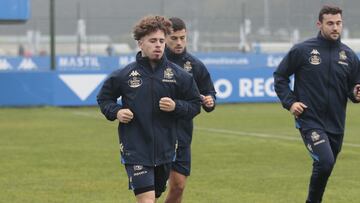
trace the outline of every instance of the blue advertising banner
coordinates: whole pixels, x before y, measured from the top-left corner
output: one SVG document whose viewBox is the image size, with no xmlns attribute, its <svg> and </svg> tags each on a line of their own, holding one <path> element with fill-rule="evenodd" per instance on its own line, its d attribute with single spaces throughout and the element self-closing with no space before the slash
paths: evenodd
<svg viewBox="0 0 360 203">
<path fill-rule="evenodd" d="M 54 78 L 54 74 L 50 72 L 21 72 L 23 73 L 15 72 L 10 72 L 6 73 L 0 73 L 0 106 L 29 106 L 48 105 L 52 105 L 53 101 L 53 95 L 54 89 L 53 84 Z"/>
<path fill-rule="evenodd" d="M 29 57 L 10 57 L 0 56 L 0 72 L 19 71 L 23 72 L 26 71 L 45 71 L 50 70 L 50 58 L 45 56 Z"/>
<path fill-rule="evenodd" d="M 244 69 L 219 69 L 209 68 L 212 79 L 214 82 L 214 86 L 217 93 L 217 102 L 220 103 L 252 102 L 274 102 L 278 101 L 274 88 L 274 80 L 272 76 L 274 69 L 268 68 Z"/>
<path fill-rule="evenodd" d="M 71 73 L 52 72 L 49 71 L 45 72 L 24 72 L 20 73 L 16 72 L 0 73 L 0 106 L 35 106 L 42 105 L 65 106 L 73 106 L 96 105 L 96 95 L 99 90 L 101 82 L 105 79 L 108 73 Z"/>
<path fill-rule="evenodd" d="M 208 67 L 214 69 L 246 69 L 267 68 L 276 68 L 284 56 L 284 54 L 248 54 L 233 52 L 235 53 L 200 53 L 194 54 Z M 89 71 L 112 70 L 122 68 L 135 60 L 134 54 L 127 54 L 129 55 L 109 56 L 56 56 L 56 70 L 61 71 Z M 43 71 L 50 70 L 50 57 L 45 56 L 25 57 L 12 57 L 0 56 L 0 72 L 19 71 Z"/>
<path fill-rule="evenodd" d="M 111 71 L 49 71 L 27 72 L 0 72 L 0 106 L 24 106 L 41 105 L 70 106 L 96 105 L 96 96 L 100 88 L 102 83 Z M 277 99 L 273 86 L 273 80 L 272 75 L 273 69 L 269 68 L 243 69 L 231 68 L 223 69 L 210 67 L 209 71 L 212 77 L 217 94 L 217 103 L 224 103 L 247 102 L 275 102 Z"/>
<path fill-rule="evenodd" d="M 69 73 L 59 72 L 55 73 L 54 84 L 54 94 L 53 101 L 52 105 L 59 106 L 70 106 L 95 105 L 97 104 L 96 100 L 96 96 L 99 91 L 100 86 L 106 77 L 107 77 L 108 73 L 102 72 L 93 73 L 93 72 L 89 73 L 85 73 L 81 72 L 79 73 L 73 72 L 75 73 Z"/>
<path fill-rule="evenodd" d="M 49 65 L 50 63 L 49 57 L 32 57 L 28 58 L 18 57 L 0 57 L 0 100 L 0 106 L 20 106 L 43 105 L 66 106 L 96 105 L 96 96 L 105 78 L 114 70 L 121 68 L 135 60 L 134 55 L 124 55 L 120 56 L 109 57 L 101 56 L 57 56 L 57 71 L 50 71 Z M 278 101 L 274 88 L 273 72 L 284 55 L 249 54 L 233 53 L 213 53 L 209 54 L 196 54 L 206 65 L 211 75 L 217 94 L 217 103 L 252 102 L 274 102 Z"/>
<path fill-rule="evenodd" d="M 235 52 L 229 53 L 219 53 L 213 52 L 215 53 L 199 53 L 193 54 L 197 57 L 207 66 L 216 66 L 219 68 L 234 68 L 232 67 L 241 68 L 253 68 L 272 67 L 276 67 L 280 62 L 284 56 L 284 54 L 247 54 Z"/>
<path fill-rule="evenodd" d="M 234 52 L 235 53 L 199 53 L 195 54 L 206 66 L 211 67 L 224 69 L 229 68 L 249 69 L 267 67 L 276 67 L 279 63 L 284 55 L 285 54 L 246 54 Z M 87 70 L 85 71 L 112 70 L 122 68 L 135 60 L 135 54 L 127 54 L 129 55 L 109 56 L 91 56 L 93 55 L 85 56 L 56 56 L 56 70 L 61 71 L 78 71 Z M 7 71 L 19 71 L 50 70 L 50 58 L 45 56 L 25 57 L 10 57 L 0 56 L 0 72 Z"/>
<path fill-rule="evenodd" d="M 0 22 L 3 21 L 25 21 L 29 19 L 30 13 L 30 0 L 1 0 L 0 3 Z"/>
<path fill-rule="evenodd" d="M 60 56 L 56 57 L 56 69 L 60 71 L 64 71 L 68 70 L 72 71 L 77 70 L 108 70 L 121 68 L 125 65 L 118 65 L 121 63 L 119 63 L 121 56 L 109 56 L 111 57 L 105 56 Z M 127 57 L 127 55 L 124 56 Z"/>
</svg>

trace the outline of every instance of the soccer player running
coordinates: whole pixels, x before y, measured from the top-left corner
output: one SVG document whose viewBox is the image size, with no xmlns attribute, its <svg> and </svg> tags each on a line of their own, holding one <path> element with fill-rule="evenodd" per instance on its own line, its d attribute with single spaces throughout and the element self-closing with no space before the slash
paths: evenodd
<svg viewBox="0 0 360 203">
<path fill-rule="evenodd" d="M 172 23 L 173 32 L 166 37 L 166 44 L 165 53 L 168 59 L 181 67 L 193 76 L 201 95 L 203 109 L 208 112 L 214 111 L 215 106 L 215 95 L 216 93 L 209 73 L 204 64 L 200 60 L 188 53 L 186 49 L 187 39 L 187 33 L 186 26 L 183 20 L 177 17 L 173 17 L 169 19 Z M 180 203 L 181 201 L 186 182 L 186 178 L 190 175 L 191 159 L 191 150 L 190 146 L 192 138 L 193 126 L 192 120 L 184 119 L 178 119 L 178 145 L 176 159 L 173 163 L 169 179 L 169 192 L 165 201 L 167 203 Z"/>
<path fill-rule="evenodd" d="M 343 25 L 342 15 L 342 11 L 339 7 L 326 5 L 320 10 L 317 23 L 319 30 L 317 37 L 309 39 L 294 46 L 283 59 L 274 73 L 275 85 L 275 90 L 282 103 L 283 107 L 290 111 L 295 116 L 296 126 L 300 132 L 305 145 L 313 160 L 312 174 L 310 180 L 308 195 L 306 203 L 320 203 L 322 199 L 328 179 L 332 171 L 343 142 L 344 128 L 346 108 L 348 98 L 356 103 L 360 101 L 359 60 L 354 52 L 347 46 L 341 42 L 340 37 Z M 289 77 L 294 74 L 295 83 L 294 90 L 291 90 L 289 86 L 290 81 Z"/>
<path fill-rule="evenodd" d="M 105 81 L 97 97 L 98 103 L 102 112 L 108 120 L 119 120 L 119 126 L 118 131 L 120 144 L 121 160 L 125 167 L 129 180 L 129 189 L 133 190 L 138 203 L 153 203 L 165 190 L 171 167 L 171 163 L 175 157 L 177 134 L 177 120 L 181 118 L 190 120 L 200 112 L 200 95 L 192 76 L 168 60 L 164 54 L 166 36 L 171 30 L 171 22 L 162 16 L 149 16 L 141 19 L 134 28 L 133 34 L 141 51 L 137 53 L 135 62 L 129 64 L 122 69 L 114 71 Z M 116 102 L 121 96 L 122 105 Z"/>
</svg>

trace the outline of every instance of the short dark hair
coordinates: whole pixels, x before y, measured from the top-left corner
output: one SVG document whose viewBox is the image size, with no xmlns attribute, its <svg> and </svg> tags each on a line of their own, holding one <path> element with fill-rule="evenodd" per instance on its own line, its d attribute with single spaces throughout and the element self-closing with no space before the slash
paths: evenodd
<svg viewBox="0 0 360 203">
<path fill-rule="evenodd" d="M 342 16 L 342 9 L 338 8 L 340 7 L 329 5 L 324 5 L 320 11 L 319 14 L 318 19 L 321 23 L 323 19 L 323 15 L 326 14 L 330 14 L 334 15 L 339 14 Z"/>
<path fill-rule="evenodd" d="M 163 31 L 165 35 L 167 35 L 171 33 L 172 29 L 171 27 L 172 25 L 171 21 L 162 16 L 147 16 L 143 18 L 134 26 L 133 32 L 133 36 L 135 40 L 139 40 L 143 37 L 151 33 L 155 32 L 159 30 Z"/>
<path fill-rule="evenodd" d="M 181 19 L 177 17 L 172 17 L 168 19 L 171 21 L 173 30 L 174 32 L 185 29 L 186 31 L 186 26 L 184 21 Z"/>
</svg>

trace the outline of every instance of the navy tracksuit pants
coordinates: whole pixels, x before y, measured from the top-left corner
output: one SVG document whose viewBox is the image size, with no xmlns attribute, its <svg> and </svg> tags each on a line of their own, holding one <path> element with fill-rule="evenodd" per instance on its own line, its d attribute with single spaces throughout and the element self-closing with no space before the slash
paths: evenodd
<svg viewBox="0 0 360 203">
<path fill-rule="evenodd" d="M 330 176 L 336 161 L 336 159 L 341 149 L 343 140 L 343 134 L 334 134 L 328 133 L 322 130 L 313 129 L 305 131 L 300 130 L 301 135 L 305 145 L 309 151 L 311 156 L 313 160 L 313 165 L 312 174 L 310 179 L 309 190 L 307 199 L 306 203 L 321 203 L 322 199 L 329 176 Z"/>
</svg>

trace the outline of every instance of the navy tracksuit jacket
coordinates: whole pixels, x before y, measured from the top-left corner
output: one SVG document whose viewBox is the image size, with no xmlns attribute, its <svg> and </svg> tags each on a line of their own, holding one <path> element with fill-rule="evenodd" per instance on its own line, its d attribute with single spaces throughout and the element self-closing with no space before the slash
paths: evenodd
<svg viewBox="0 0 360 203">
<path fill-rule="evenodd" d="M 301 102 L 308 106 L 302 114 L 296 119 L 298 127 L 305 131 L 311 129 L 320 129 L 333 134 L 344 134 L 344 129 L 347 99 L 349 98 L 354 102 L 356 102 L 353 95 L 353 89 L 356 83 L 360 83 L 359 60 L 355 53 L 347 46 L 341 43 L 340 39 L 336 41 L 331 41 L 327 40 L 319 33 L 317 37 L 308 40 L 294 46 L 284 58 L 274 73 L 275 85 L 275 90 L 282 103 L 283 107 L 289 110 L 291 106 L 294 102 Z M 289 77 L 294 74 L 295 80 L 295 84 L 293 92 L 289 86 Z"/>
<path fill-rule="evenodd" d="M 122 108 L 128 108 L 134 113 L 134 117 L 128 124 L 122 123 L 118 127 L 122 160 L 123 164 L 139 164 L 149 166 L 155 166 L 171 162 L 175 155 L 177 134 L 176 131 L 176 120 L 180 118 L 190 120 L 200 112 L 200 108 L 201 102 L 198 90 L 192 76 L 187 73 L 174 64 L 167 60 L 166 56 L 163 56 L 157 67 L 153 71 L 147 58 L 141 57 L 140 51 L 136 57 L 136 61 L 128 65 L 123 69 L 114 71 L 105 81 L 97 97 L 97 100 L 102 112 L 108 120 L 115 121 L 118 110 Z M 175 101 L 176 105 L 174 112 L 165 112 L 160 110 L 159 105 L 159 100 L 163 97 L 170 97 Z M 117 99 L 121 96 L 122 105 L 117 104 Z"/>
<path fill-rule="evenodd" d="M 193 56 L 185 50 L 182 54 L 177 54 L 173 53 L 170 49 L 166 48 L 165 51 L 167 58 L 172 62 L 176 64 L 192 75 L 201 94 L 206 96 L 208 95 L 212 96 L 215 102 L 216 97 L 215 96 L 216 92 L 213 85 L 209 72 L 205 66 L 200 60 Z M 190 146 L 192 140 L 193 124 L 193 120 L 183 119 L 179 119 L 178 124 L 178 141 L 180 147 L 186 147 Z M 203 109 L 208 112 L 214 111 L 215 105 L 211 108 L 207 108 L 207 107 L 203 105 Z"/>
</svg>

